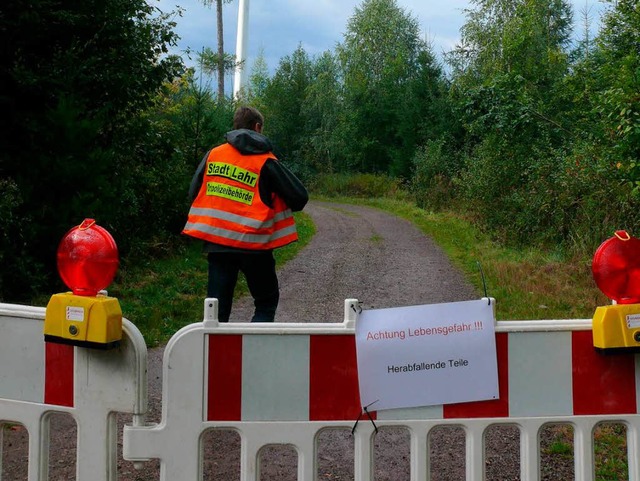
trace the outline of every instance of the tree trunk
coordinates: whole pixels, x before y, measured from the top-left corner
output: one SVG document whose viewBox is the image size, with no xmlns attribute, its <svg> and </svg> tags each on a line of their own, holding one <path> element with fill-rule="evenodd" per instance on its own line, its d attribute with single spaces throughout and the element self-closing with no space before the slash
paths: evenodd
<svg viewBox="0 0 640 481">
<path fill-rule="evenodd" d="M 223 23 L 223 17 L 222 10 L 223 0 L 216 0 L 217 20 L 217 32 L 218 54 L 218 101 L 221 102 L 224 98 L 224 58 Z"/>
</svg>

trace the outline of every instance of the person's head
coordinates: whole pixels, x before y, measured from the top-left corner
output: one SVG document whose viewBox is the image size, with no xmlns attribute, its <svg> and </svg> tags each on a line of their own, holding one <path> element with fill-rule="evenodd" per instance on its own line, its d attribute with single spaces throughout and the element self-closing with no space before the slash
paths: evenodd
<svg viewBox="0 0 640 481">
<path fill-rule="evenodd" d="M 253 130 L 261 134 L 264 123 L 264 117 L 258 110 L 252 107 L 241 106 L 236 111 L 234 115 L 233 124 L 233 129 L 246 129 Z"/>
</svg>

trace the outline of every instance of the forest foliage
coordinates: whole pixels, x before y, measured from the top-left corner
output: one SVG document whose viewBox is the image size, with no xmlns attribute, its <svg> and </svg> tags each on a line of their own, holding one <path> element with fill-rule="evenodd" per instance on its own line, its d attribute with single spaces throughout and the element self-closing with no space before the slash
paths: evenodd
<svg viewBox="0 0 640 481">
<path fill-rule="evenodd" d="M 428 209 L 455 208 L 470 216 L 502 242 L 517 245 L 536 244 L 569 254 L 588 255 L 617 228 L 640 235 L 640 6 L 631 0 L 607 1 L 602 18 L 596 20 L 588 11 L 574 12 L 568 0 L 472 0 L 466 12 L 460 42 L 440 60 L 432 45 L 423 40 L 417 20 L 394 0 L 365 0 L 355 11 L 336 50 L 311 58 L 301 46 L 282 60 L 272 77 L 253 76 L 248 98 L 266 111 L 268 135 L 281 142 L 285 157 L 295 163 L 298 173 L 313 183 L 325 175 L 352 173 L 381 174 L 399 180 L 411 191 L 418 205 Z M 251 95 L 255 80 L 261 83 Z M 596 35 L 591 30 L 600 19 Z"/>
<path fill-rule="evenodd" d="M 410 191 L 410 199 L 428 210 L 454 209 L 464 213 L 502 242 L 520 245 L 535 244 L 574 254 L 588 254 L 617 228 L 640 236 L 640 8 L 635 0 L 608 1 L 595 35 L 576 32 L 596 20 L 573 11 L 568 0 L 471 0 L 457 47 L 441 56 L 424 40 L 417 19 L 394 0 L 363 0 L 350 17 L 341 42 L 332 50 L 312 57 L 299 45 L 270 72 L 262 55 L 255 61 L 240 99 L 220 98 L 207 80 L 170 53 L 176 45 L 175 12 L 164 13 L 144 0 L 15 0 L 0 7 L 1 74 L 0 104 L 5 112 L 0 130 L 0 301 L 16 302 L 59 287 L 55 266 L 55 250 L 65 231 L 90 216 L 116 237 L 123 262 L 159 253 L 178 242 L 188 206 L 186 194 L 191 176 L 203 153 L 222 140 L 237 102 L 253 104 L 266 114 L 265 132 L 275 144 L 278 155 L 314 190 L 331 179 L 357 179 L 359 193 Z"/>
</svg>

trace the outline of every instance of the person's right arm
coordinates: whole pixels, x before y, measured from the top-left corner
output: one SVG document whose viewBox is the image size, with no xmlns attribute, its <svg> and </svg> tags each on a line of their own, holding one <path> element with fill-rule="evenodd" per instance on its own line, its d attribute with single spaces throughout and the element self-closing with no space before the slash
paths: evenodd
<svg viewBox="0 0 640 481">
<path fill-rule="evenodd" d="M 293 212 L 301 211 L 309 200 L 308 193 L 305 187 L 299 179 L 286 167 L 281 162 L 270 158 L 265 163 L 261 172 L 261 180 L 259 185 L 261 198 L 266 204 L 271 206 L 271 193 L 274 193 L 280 197 Z"/>
</svg>

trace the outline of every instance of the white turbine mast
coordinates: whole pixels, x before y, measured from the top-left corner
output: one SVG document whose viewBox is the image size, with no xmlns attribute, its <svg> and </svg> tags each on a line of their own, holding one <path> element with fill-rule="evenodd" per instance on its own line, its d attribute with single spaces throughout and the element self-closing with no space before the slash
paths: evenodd
<svg viewBox="0 0 640 481">
<path fill-rule="evenodd" d="M 247 67 L 246 63 L 247 57 L 246 53 L 248 40 L 248 22 L 249 6 L 250 0 L 239 0 L 238 21 L 237 29 L 236 52 L 236 64 L 234 76 L 234 83 L 233 94 L 235 99 L 237 99 L 243 86 L 245 85 L 245 82 Z"/>
</svg>

